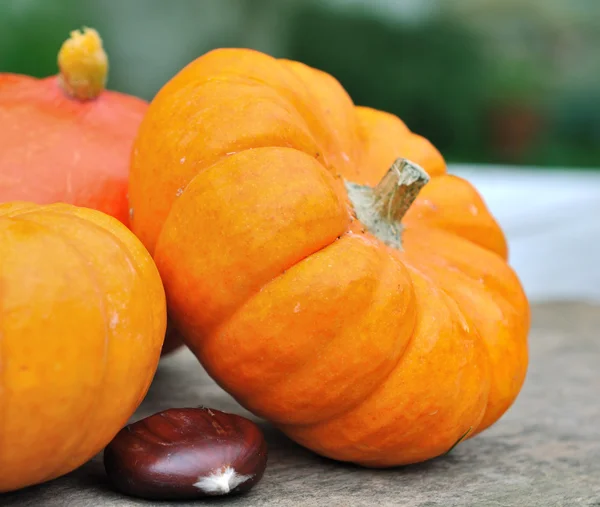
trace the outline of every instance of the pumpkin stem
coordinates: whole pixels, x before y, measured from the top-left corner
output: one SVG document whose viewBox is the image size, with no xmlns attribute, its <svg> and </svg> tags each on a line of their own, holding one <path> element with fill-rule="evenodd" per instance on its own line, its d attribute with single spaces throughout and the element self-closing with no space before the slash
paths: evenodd
<svg viewBox="0 0 600 507">
<path fill-rule="evenodd" d="M 102 40 L 96 30 L 84 26 L 83 31 L 75 30 L 70 33 L 70 38 L 64 42 L 58 54 L 59 82 L 63 90 L 69 95 L 82 101 L 94 99 L 100 95 L 105 88 L 108 71 L 108 59 L 103 47 Z"/>
<path fill-rule="evenodd" d="M 401 249 L 401 221 L 423 187 L 430 179 L 427 173 L 419 166 L 403 158 L 399 158 L 392 165 L 381 181 L 374 187 L 360 185 L 350 182 L 345 183 L 349 198 L 353 205 L 357 217 L 369 231 L 390 246 Z"/>
</svg>

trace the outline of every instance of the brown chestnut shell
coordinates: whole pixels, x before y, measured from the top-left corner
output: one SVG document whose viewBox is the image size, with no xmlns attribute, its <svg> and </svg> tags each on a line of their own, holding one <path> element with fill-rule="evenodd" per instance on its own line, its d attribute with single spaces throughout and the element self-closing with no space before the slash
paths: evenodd
<svg viewBox="0 0 600 507">
<path fill-rule="evenodd" d="M 104 464 L 106 472 L 116 489 L 128 495 L 152 500 L 179 500 L 238 493 L 250 490 L 262 477 L 267 464 L 267 447 L 262 432 L 255 423 L 241 416 L 207 408 L 176 408 L 163 411 L 128 425 L 119 432 L 104 451 Z"/>
</svg>

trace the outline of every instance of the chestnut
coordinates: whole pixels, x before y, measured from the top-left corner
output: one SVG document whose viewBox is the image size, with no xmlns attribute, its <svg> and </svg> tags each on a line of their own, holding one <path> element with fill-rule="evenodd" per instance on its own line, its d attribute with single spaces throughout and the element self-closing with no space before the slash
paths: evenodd
<svg viewBox="0 0 600 507">
<path fill-rule="evenodd" d="M 117 434 L 104 450 L 104 465 L 107 475 L 116 489 L 128 495 L 153 500 L 186 500 L 212 496 L 241 493 L 250 489 L 262 478 L 267 462 L 267 447 L 262 432 L 255 423 L 243 417 L 208 408 L 174 408 L 157 413 L 126 426 Z"/>
</svg>

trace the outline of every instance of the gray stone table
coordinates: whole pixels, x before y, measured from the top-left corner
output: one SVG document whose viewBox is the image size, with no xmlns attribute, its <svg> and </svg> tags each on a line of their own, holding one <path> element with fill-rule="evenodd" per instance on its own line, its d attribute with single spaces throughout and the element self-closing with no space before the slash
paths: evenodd
<svg viewBox="0 0 600 507">
<path fill-rule="evenodd" d="M 533 330 L 530 336 L 531 362 L 527 380 L 520 397 L 511 410 L 492 428 L 481 435 L 460 445 L 450 454 L 427 463 L 389 470 L 369 470 L 321 458 L 303 449 L 266 424 L 261 422 L 270 447 L 269 467 L 262 481 L 248 494 L 239 497 L 197 502 L 192 505 L 304 506 L 351 507 L 371 506 L 418 507 L 490 507 L 519 506 L 600 507 L 600 307 L 571 303 L 554 303 L 533 307 Z M 105 477 L 100 457 L 96 458 L 71 474 L 50 483 L 0 497 L 1 507 L 101 507 L 151 506 L 156 504 L 127 498 L 112 491 Z M 148 396 L 133 420 L 172 406 L 195 406 L 200 404 L 248 415 L 210 380 L 189 353 L 185 350 L 163 360 Z"/>
</svg>

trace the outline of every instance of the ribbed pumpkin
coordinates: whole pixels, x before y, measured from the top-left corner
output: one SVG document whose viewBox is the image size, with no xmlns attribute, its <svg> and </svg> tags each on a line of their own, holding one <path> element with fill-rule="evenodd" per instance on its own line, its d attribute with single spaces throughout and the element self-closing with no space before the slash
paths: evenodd
<svg viewBox="0 0 600 507">
<path fill-rule="evenodd" d="M 514 402 L 526 376 L 529 305 L 516 276 L 507 263 L 506 238 L 475 189 L 467 181 L 447 173 L 443 157 L 427 140 L 413 133 L 396 116 L 356 105 L 332 76 L 294 61 L 278 60 L 251 50 L 221 48 L 196 59 L 165 85 L 152 102 L 134 145 L 129 199 L 134 212 L 133 229 L 153 254 L 165 284 L 170 312 L 190 347 L 214 379 L 250 411 L 273 422 L 294 440 L 322 455 L 373 467 L 385 467 L 422 461 L 444 453 L 465 437 L 473 436 L 493 424 Z"/>
<path fill-rule="evenodd" d="M 157 269 L 145 248 L 129 230 L 115 219 L 97 211 L 64 204 L 41 206 L 20 202 L 0 204 L 0 420 L 0 493 L 43 482 L 66 474 L 91 458 L 103 448 L 126 423 L 144 397 L 156 370 L 166 327 L 166 306 L 164 292 Z"/>
<path fill-rule="evenodd" d="M 130 153 L 135 135 L 147 108 L 147 103 L 142 99 L 105 89 L 108 70 L 108 59 L 98 32 L 87 27 L 82 31 L 73 31 L 58 53 L 59 75 L 42 79 L 0 72 L 0 202 L 23 200 L 43 204 L 62 202 L 96 209 L 113 216 L 125 224 L 129 224 L 129 211 L 127 197 Z M 174 350 L 182 344 L 179 335 L 170 329 L 165 342 L 164 354 Z"/>
</svg>

